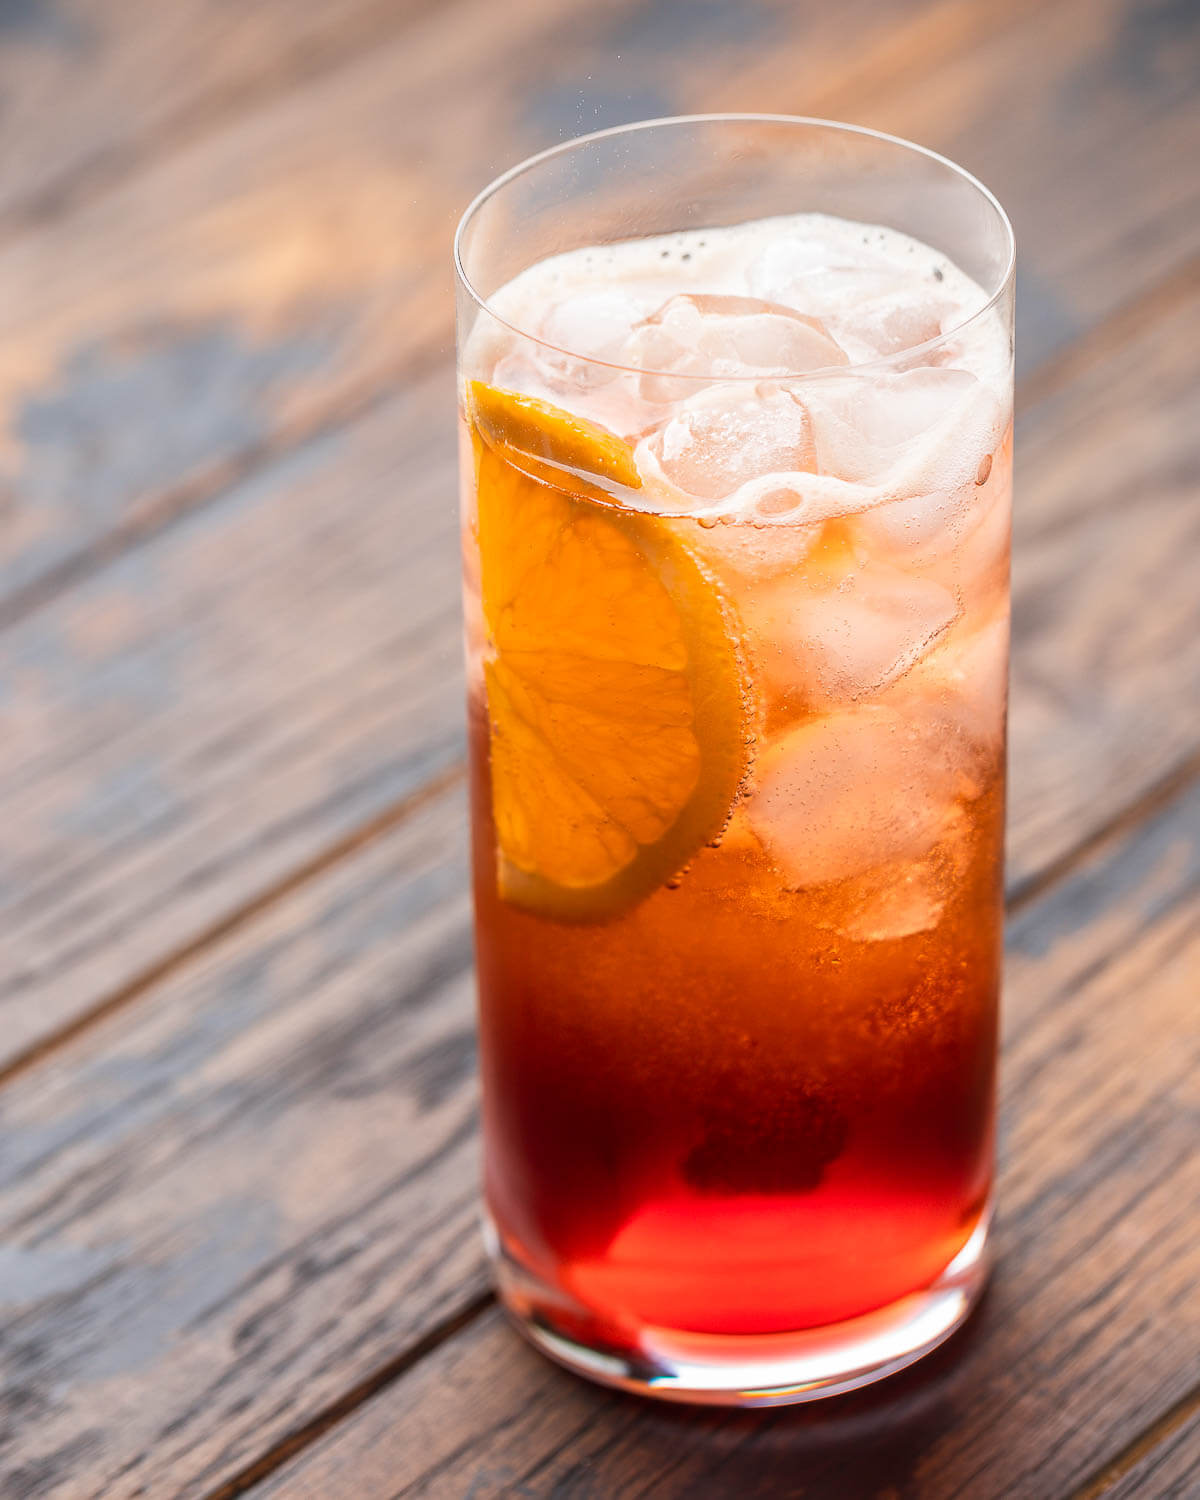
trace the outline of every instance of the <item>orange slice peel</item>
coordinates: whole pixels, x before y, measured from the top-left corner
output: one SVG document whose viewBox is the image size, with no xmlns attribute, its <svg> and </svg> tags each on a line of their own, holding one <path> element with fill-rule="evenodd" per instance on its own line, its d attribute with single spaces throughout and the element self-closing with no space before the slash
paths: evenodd
<svg viewBox="0 0 1200 1500">
<path fill-rule="evenodd" d="M 468 386 L 468 403 L 475 429 L 484 441 L 530 475 L 587 498 L 618 499 L 605 485 L 634 490 L 641 489 L 642 481 L 628 444 L 602 426 L 535 397 L 471 381 Z"/>
</svg>

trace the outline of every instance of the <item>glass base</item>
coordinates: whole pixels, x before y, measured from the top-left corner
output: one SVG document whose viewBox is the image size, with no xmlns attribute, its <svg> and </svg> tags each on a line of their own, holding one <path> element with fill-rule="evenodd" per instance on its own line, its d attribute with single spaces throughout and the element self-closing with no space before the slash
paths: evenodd
<svg viewBox="0 0 1200 1500">
<path fill-rule="evenodd" d="M 793 1332 L 739 1336 L 698 1334 L 642 1324 L 627 1346 L 583 1342 L 578 1334 L 583 1310 L 516 1261 L 502 1245 L 490 1221 L 484 1230 L 501 1301 L 520 1332 L 541 1351 L 577 1374 L 626 1391 L 676 1402 L 749 1407 L 791 1404 L 818 1399 L 863 1387 L 909 1366 L 945 1341 L 966 1319 L 981 1294 L 987 1278 L 990 1212 L 985 1211 L 968 1241 L 934 1283 L 887 1306 L 839 1324 Z"/>
</svg>

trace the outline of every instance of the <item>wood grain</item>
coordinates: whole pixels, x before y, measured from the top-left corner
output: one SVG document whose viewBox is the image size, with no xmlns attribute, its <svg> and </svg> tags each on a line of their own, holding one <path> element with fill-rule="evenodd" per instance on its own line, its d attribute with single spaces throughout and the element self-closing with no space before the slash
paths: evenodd
<svg viewBox="0 0 1200 1500">
<path fill-rule="evenodd" d="M 0 472 L 15 498 L 0 549 L 0 617 L 72 579 L 113 546 L 169 520 L 262 455 L 346 416 L 403 373 L 451 346 L 449 242 L 456 214 L 493 171 L 564 135 L 642 115 L 723 106 L 849 115 L 951 150 L 1002 190 L 1022 237 L 1021 356 L 1030 368 L 1198 249 L 1189 178 L 1172 165 L 1200 148 L 1200 105 L 1180 92 L 1195 41 L 1188 7 L 1160 12 L 1130 0 L 1024 0 L 1015 5 L 877 3 L 651 6 L 628 0 L 565 14 L 555 0 L 497 8 L 482 0 L 420 10 L 399 38 L 176 149 L 121 186 L 0 248 Z"/>
<path fill-rule="evenodd" d="M 449 374 L 423 379 L 345 430 L 296 450 L 0 637 L 0 670 L 12 689 L 0 708 L 7 753 L 0 767 L 0 803 L 9 811 L 0 832 L 0 1059 L 10 1059 L 153 974 L 157 966 L 393 805 L 461 754 L 461 713 Z M 1011 868 L 1018 884 L 1036 877 L 1196 749 L 1196 724 L 1187 706 L 1200 684 L 1200 647 L 1192 559 L 1199 520 L 1189 473 L 1199 460 L 1191 407 L 1200 294 L 1190 294 L 1127 342 L 1108 348 L 1070 387 L 1025 411 L 1018 474 Z M 1122 423 L 1093 421 L 1100 394 Z"/>
<path fill-rule="evenodd" d="M 1188 415 L 1200 369 L 1200 276 L 1193 276 L 1158 314 L 1102 350 L 1058 391 L 1052 390 L 1021 411 L 1015 483 L 1011 753 L 1010 879 L 1020 886 L 1118 810 L 1133 786 L 1143 792 L 1189 757 L 1196 745 L 1195 720 L 1185 705 L 1200 695 L 1200 595 L 1174 571 L 1171 555 L 1193 556 L 1200 537 L 1200 433 Z M 1144 401 L 1141 382 L 1148 377 L 1156 395 Z"/>
<path fill-rule="evenodd" d="M 327 0 L 319 6 L 297 5 L 287 0 L 243 0 L 233 7 L 216 0 L 172 0 L 171 5 L 147 5 L 137 0 L 29 0 L 6 6 L 0 18 L 0 91 L 6 104 L 0 142 L 0 232 L 11 232 L 13 224 L 60 214 L 66 204 L 99 191 L 240 106 L 296 86 L 395 29 L 424 0 Z"/>
<path fill-rule="evenodd" d="M 203 1496 L 471 1300 L 483 1286 L 475 1207 L 473 1001 L 461 791 L 430 798 L 399 829 L 281 903 L 175 979 L 0 1096 L 0 1494 L 11 1497 Z"/>
<path fill-rule="evenodd" d="M 1186 1403 L 1183 1420 L 1167 1424 L 1168 1430 L 1160 1431 L 1157 1425 L 1148 1435 L 1148 1441 L 1138 1444 L 1135 1459 L 1115 1475 L 1101 1474 L 1097 1482 L 1071 1500 L 1133 1500 L 1149 1496 L 1157 1500 L 1191 1500 L 1200 1490 L 1200 1389 Z"/>
<path fill-rule="evenodd" d="M 1099 857 L 1012 924 L 997 1276 L 969 1329 L 926 1365 L 877 1389 L 800 1410 L 753 1414 L 683 1412 L 588 1388 L 524 1347 L 496 1313 L 477 1319 L 252 1494 L 302 1500 L 352 1491 L 363 1500 L 528 1497 L 549 1500 L 688 1496 L 879 1500 L 1065 1496 L 1189 1389 L 1200 1332 L 1200 1259 L 1192 1221 L 1200 1185 L 1197 1033 L 1190 1023 L 1200 951 L 1200 788 L 1193 787 L 1179 803 Z M 1182 1473 L 1178 1454 L 1161 1457 Z"/>
<path fill-rule="evenodd" d="M 453 419 L 453 386 L 438 378 L 402 393 L 350 432 L 298 451 L 27 621 L 0 641 L 8 694 L 2 706 L 6 753 L 0 768 L 0 801 L 11 813 L 0 832 L 0 904 L 4 912 L 2 1053 L 7 1057 L 142 974 L 420 786 L 460 755 L 462 720 L 453 480 L 445 458 Z"/>
<path fill-rule="evenodd" d="M 25 1496 L 209 1495 L 396 1365 L 416 1342 L 471 1303 L 484 1284 L 475 1226 L 474 1077 L 461 802 L 457 791 L 430 799 L 403 825 L 251 921 L 141 1000 L 89 1031 L 0 1094 L 0 1239 L 8 1300 L 0 1339 L 0 1408 L 12 1422 L 6 1459 Z M 1188 1218 L 1196 1118 L 1187 1027 L 1200 948 L 1200 788 L 1196 788 L 1026 910 L 1012 926 L 1001 1274 L 964 1366 L 936 1367 L 937 1443 L 922 1425 L 921 1462 L 941 1485 L 983 1459 L 1012 1475 L 1012 1432 L 1031 1422 L 1039 1440 L 1020 1446 L 1021 1463 L 1055 1458 L 1054 1482 L 1089 1450 L 1093 1463 L 1173 1401 L 1189 1374 L 1198 1264 Z M 351 1465 L 288 1478 L 274 1494 L 391 1495 L 462 1441 L 500 1471 L 547 1456 L 554 1476 L 614 1434 L 595 1413 L 640 1414 L 639 1404 L 598 1398 L 489 1329 L 461 1333 L 348 1423 Z M 640 1464 L 684 1464 L 662 1494 L 688 1494 L 720 1456 L 708 1423 L 653 1416 L 613 1442 L 618 1456 L 632 1443 Z M 763 1494 L 795 1460 L 790 1427 L 735 1426 L 737 1482 L 763 1465 Z M 455 1470 L 426 1494 L 464 1496 L 477 1471 Z M 852 1435 L 875 1422 L 869 1407 L 850 1406 Z M 590 1435 L 572 1448 L 572 1423 L 587 1421 Z M 365 1422 L 378 1466 L 355 1435 Z M 626 1494 L 616 1477 L 595 1493 Z"/>
</svg>

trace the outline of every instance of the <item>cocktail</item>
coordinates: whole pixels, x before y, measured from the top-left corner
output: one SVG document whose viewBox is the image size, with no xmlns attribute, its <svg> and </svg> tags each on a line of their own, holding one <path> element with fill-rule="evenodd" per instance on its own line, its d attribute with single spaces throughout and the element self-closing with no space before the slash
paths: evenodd
<svg viewBox="0 0 1200 1500">
<path fill-rule="evenodd" d="M 928 1351 L 963 1320 L 982 1286 L 990 1202 L 1001 923 L 1011 450 L 1011 231 L 995 199 L 953 164 L 909 144 L 849 127 L 766 117 L 709 117 L 638 125 L 569 143 L 514 170 L 472 204 L 459 231 L 463 542 L 487 1221 L 501 1298 L 526 1334 L 562 1362 L 603 1381 L 676 1399 L 750 1403 L 804 1399 L 873 1380 Z"/>
</svg>

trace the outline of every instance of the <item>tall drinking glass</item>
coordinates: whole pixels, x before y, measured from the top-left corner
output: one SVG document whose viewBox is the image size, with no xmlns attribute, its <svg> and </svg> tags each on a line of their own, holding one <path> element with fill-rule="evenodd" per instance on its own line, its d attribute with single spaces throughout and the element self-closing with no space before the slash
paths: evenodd
<svg viewBox="0 0 1200 1500">
<path fill-rule="evenodd" d="M 1002 876 L 1010 511 L 1012 234 L 997 200 L 950 161 L 903 141 L 847 126 L 784 117 L 726 116 L 655 121 L 589 136 L 534 157 L 490 185 L 469 208 L 458 231 L 462 506 L 487 1232 L 503 1304 L 533 1342 L 568 1366 L 610 1384 L 676 1399 L 749 1404 L 800 1400 L 872 1381 L 927 1352 L 963 1320 L 983 1285 L 991 1192 Z"/>
</svg>

